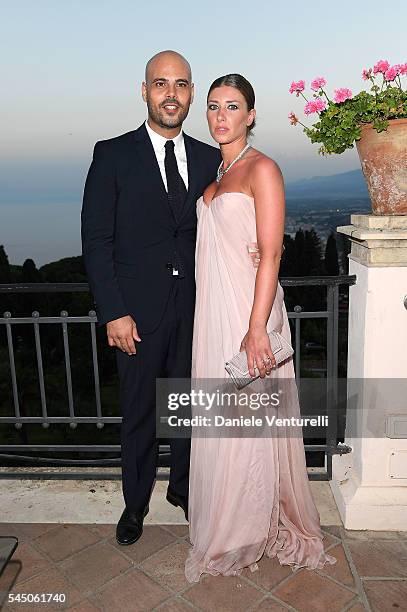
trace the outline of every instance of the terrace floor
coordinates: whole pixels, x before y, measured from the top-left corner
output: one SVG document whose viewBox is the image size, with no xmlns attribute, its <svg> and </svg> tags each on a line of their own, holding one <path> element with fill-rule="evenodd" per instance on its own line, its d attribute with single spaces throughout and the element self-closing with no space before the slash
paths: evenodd
<svg viewBox="0 0 407 612">
<path fill-rule="evenodd" d="M 184 563 L 189 548 L 188 527 L 179 511 L 162 502 L 166 482 L 156 483 L 155 511 L 147 517 L 142 538 L 136 544 L 127 547 L 119 546 L 115 540 L 115 520 L 102 520 L 89 513 L 95 523 L 84 522 L 83 517 L 70 521 L 62 512 L 46 522 L 39 521 L 36 506 L 18 491 L 18 487 L 33 488 L 33 495 L 41 494 L 52 505 L 51 498 L 45 494 L 45 487 L 66 487 L 72 497 L 71 508 L 75 505 L 71 487 L 94 490 L 95 483 L 54 482 L 47 484 L 43 482 L 27 483 L 9 480 L 0 482 L 0 493 L 16 487 L 15 506 L 16 523 L 11 520 L 11 499 L 4 496 L 8 504 L 7 516 L 0 524 L 0 535 L 16 535 L 20 541 L 18 547 L 0 579 L 0 598 L 4 600 L 2 610 L 36 610 L 47 611 L 65 609 L 86 612 L 101 610 L 110 612 L 137 611 L 187 612 L 192 610 L 225 611 L 272 611 L 337 612 L 370 610 L 383 612 L 407 609 L 407 532 L 344 531 L 332 502 L 328 483 L 312 482 L 311 486 L 321 517 L 327 550 L 337 558 L 337 564 L 320 571 L 300 570 L 294 574 L 289 567 L 280 566 L 278 561 L 264 558 L 258 563 L 259 569 L 253 573 L 246 569 L 240 577 L 205 577 L 197 584 L 188 584 L 184 575 Z M 7 603 L 7 593 L 66 593 L 65 604 Z M 122 504 L 119 493 L 112 502 L 117 502 L 116 514 Z M 108 484 L 104 483 L 99 487 L 105 491 Z M 167 521 L 163 509 L 168 508 Z"/>
<path fill-rule="evenodd" d="M 116 545 L 113 524 L 1 524 L 1 533 L 19 535 L 19 546 L 0 579 L 0 591 L 5 599 L 8 593 L 66 593 L 66 604 L 4 604 L 2 610 L 49 610 L 67 609 L 78 612 L 91 612 L 101 610 L 112 612 L 137 611 L 187 612 L 192 610 L 225 611 L 268 610 L 278 612 L 299 610 L 303 612 L 376 610 L 382 612 L 407 609 L 407 532 L 347 532 L 339 526 L 324 527 L 326 549 L 337 558 L 337 564 L 320 571 L 299 570 L 295 573 L 275 560 L 261 559 L 257 572 L 246 571 L 239 577 L 206 577 L 194 585 L 187 583 L 184 574 L 184 564 L 189 546 L 187 525 L 146 525 L 142 538 L 134 545 L 127 547 Z"/>
</svg>

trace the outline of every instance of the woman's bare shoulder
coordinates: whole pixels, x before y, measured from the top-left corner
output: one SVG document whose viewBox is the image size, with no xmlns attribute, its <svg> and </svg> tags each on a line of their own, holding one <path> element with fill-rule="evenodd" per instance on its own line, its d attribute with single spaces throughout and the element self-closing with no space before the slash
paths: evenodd
<svg viewBox="0 0 407 612">
<path fill-rule="evenodd" d="M 252 159 L 251 176 L 253 180 L 272 180 L 278 178 L 282 178 L 282 172 L 279 166 L 275 160 L 258 150 L 254 149 L 254 154 Z"/>
<path fill-rule="evenodd" d="M 276 161 L 264 153 L 263 153 L 257 149 L 253 149 L 254 154 L 252 160 L 253 170 L 260 172 L 276 172 L 281 174 L 281 170 L 280 167 Z"/>
</svg>

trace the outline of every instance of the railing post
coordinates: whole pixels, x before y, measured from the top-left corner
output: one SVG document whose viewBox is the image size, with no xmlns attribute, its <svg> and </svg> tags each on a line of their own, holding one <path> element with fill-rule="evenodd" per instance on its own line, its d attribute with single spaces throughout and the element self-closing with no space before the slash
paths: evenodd
<svg viewBox="0 0 407 612">
<path fill-rule="evenodd" d="M 7 321 L 11 319 L 11 313 L 7 311 L 3 315 L 6 320 L 6 328 L 8 349 L 11 375 L 12 381 L 12 386 L 15 418 L 20 418 L 20 411 L 18 395 L 18 390 L 16 372 L 14 354 L 13 340 L 11 326 L 9 322 Z"/>
<path fill-rule="evenodd" d="M 50 425 L 46 422 L 47 416 L 46 393 L 45 391 L 44 376 L 42 356 L 41 345 L 40 333 L 38 320 L 39 314 L 38 310 L 32 313 L 34 330 L 36 351 L 37 362 L 39 383 L 40 389 L 40 394 L 42 411 L 42 415 L 44 419 L 42 426 L 45 428 Z"/>
<path fill-rule="evenodd" d="M 327 287 L 327 373 L 327 408 L 328 422 L 326 442 L 328 449 L 326 457 L 328 478 L 332 478 L 332 453 L 337 445 L 337 408 L 338 392 L 337 394 L 338 382 L 337 378 L 338 372 L 338 296 L 338 285 L 332 285 Z"/>
<path fill-rule="evenodd" d="M 66 376 L 68 399 L 68 403 L 70 416 L 73 420 L 75 416 L 72 382 L 71 367 L 69 345 L 68 326 L 65 320 L 68 315 L 68 311 L 61 311 L 63 340 L 64 348 L 64 356 Z M 76 428 L 76 423 L 71 423 L 70 425 L 72 429 Z"/>
<path fill-rule="evenodd" d="M 90 323 L 91 335 L 92 351 L 92 355 L 94 378 L 95 397 L 96 403 L 96 408 L 97 416 L 102 420 L 102 414 L 100 392 L 99 372 L 98 365 L 97 345 L 96 338 L 96 313 L 93 309 L 87 314 L 93 319 Z M 102 421 L 96 424 L 99 429 L 103 428 L 104 424 Z"/>
</svg>

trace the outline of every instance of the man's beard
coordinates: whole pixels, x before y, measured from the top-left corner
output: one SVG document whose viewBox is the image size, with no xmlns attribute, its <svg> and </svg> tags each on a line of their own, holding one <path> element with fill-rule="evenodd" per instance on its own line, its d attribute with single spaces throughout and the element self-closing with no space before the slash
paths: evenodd
<svg viewBox="0 0 407 612">
<path fill-rule="evenodd" d="M 163 128 L 173 129 L 182 126 L 182 125 L 188 114 L 189 110 L 189 103 L 187 107 L 182 107 L 177 103 L 176 103 L 180 110 L 180 113 L 173 117 L 171 117 L 164 115 L 164 111 L 161 107 L 157 109 L 152 106 L 150 101 L 147 97 L 147 103 L 148 113 L 152 120 L 158 125 Z M 166 104 L 171 103 L 171 102 L 166 102 Z"/>
</svg>

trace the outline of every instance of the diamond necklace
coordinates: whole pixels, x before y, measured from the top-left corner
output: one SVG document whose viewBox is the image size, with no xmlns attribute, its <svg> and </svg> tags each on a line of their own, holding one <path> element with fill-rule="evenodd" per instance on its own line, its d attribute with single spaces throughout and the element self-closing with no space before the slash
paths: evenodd
<svg viewBox="0 0 407 612">
<path fill-rule="evenodd" d="M 246 144 L 244 148 L 234 160 L 223 170 L 221 168 L 223 164 L 223 159 L 221 162 L 219 166 L 217 171 L 216 182 L 219 183 L 222 178 L 238 160 L 240 160 L 245 153 L 251 146 L 250 144 Z"/>
</svg>

